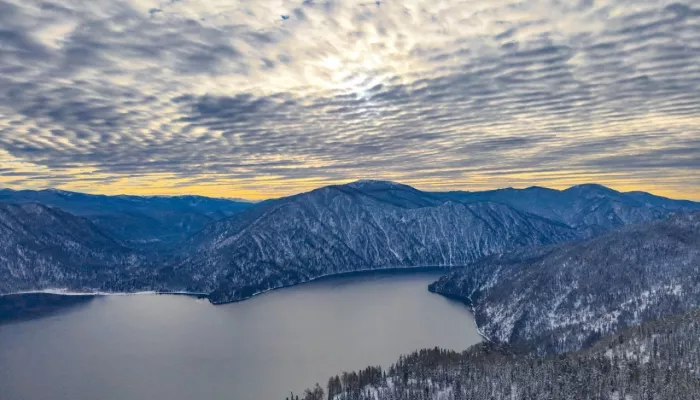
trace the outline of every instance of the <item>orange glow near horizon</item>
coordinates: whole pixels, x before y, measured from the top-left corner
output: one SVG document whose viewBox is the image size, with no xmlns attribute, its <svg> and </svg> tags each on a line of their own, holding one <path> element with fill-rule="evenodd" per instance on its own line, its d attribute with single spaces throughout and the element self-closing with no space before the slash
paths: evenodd
<svg viewBox="0 0 700 400">
<path fill-rule="evenodd" d="M 324 186 L 348 183 L 360 179 L 392 180 L 425 191 L 483 191 L 511 187 L 520 189 L 532 186 L 541 186 L 559 190 L 563 190 L 575 185 L 590 183 L 601 184 L 621 192 L 642 191 L 669 198 L 700 201 L 700 195 L 691 185 L 685 190 L 676 186 L 612 179 L 591 176 L 590 179 L 562 180 L 556 179 L 546 183 L 528 179 L 517 180 L 508 183 L 507 178 L 495 180 L 490 178 L 476 179 L 471 182 L 443 182 L 431 180 L 417 180 L 385 179 L 379 177 L 333 180 L 306 180 L 300 181 L 278 180 L 224 182 L 217 182 L 213 180 L 211 184 L 202 183 L 195 185 L 189 185 L 175 180 L 171 182 L 166 180 L 151 182 L 147 185 L 130 185 L 127 179 L 117 184 L 111 184 L 100 186 L 81 184 L 80 181 L 56 187 L 57 189 L 94 194 L 112 195 L 167 196 L 196 195 L 208 197 L 238 199 L 257 201 L 288 196 L 313 190 Z M 41 185 L 34 187 L 3 185 L 0 180 L 0 185 L 14 190 L 29 189 L 42 189 L 50 187 Z"/>
</svg>

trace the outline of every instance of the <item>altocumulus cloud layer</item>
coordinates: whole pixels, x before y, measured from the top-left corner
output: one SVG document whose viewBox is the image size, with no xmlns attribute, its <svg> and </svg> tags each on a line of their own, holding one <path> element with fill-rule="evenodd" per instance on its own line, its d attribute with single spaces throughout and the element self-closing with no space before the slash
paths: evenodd
<svg viewBox="0 0 700 400">
<path fill-rule="evenodd" d="M 261 197 L 283 194 L 326 183 L 369 177 L 394 179 L 433 189 L 479 189 L 499 186 L 539 184 L 560 187 L 592 180 L 621 189 L 642 189 L 700 199 L 700 5 L 696 0 L 686 2 L 625 0 L 473 0 L 292 1 L 280 0 L 90 0 L 0 0 L 0 183 L 14 187 L 54 186 L 101 192 L 184 192 Z"/>
</svg>

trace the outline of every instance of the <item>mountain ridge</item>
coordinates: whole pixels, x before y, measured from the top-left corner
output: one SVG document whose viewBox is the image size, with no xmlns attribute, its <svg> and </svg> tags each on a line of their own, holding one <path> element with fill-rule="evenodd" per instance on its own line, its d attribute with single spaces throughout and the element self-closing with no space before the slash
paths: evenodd
<svg viewBox="0 0 700 400">
<path fill-rule="evenodd" d="M 46 289 L 65 286 L 94 289 L 104 282 L 112 282 L 122 273 L 139 267 L 142 261 L 141 257 L 97 228 L 89 220 L 58 209 L 36 203 L 14 204 L 0 203 L 0 265 L 0 292 L 11 293 L 25 290 Z"/>
<path fill-rule="evenodd" d="M 156 246 L 163 248 L 172 245 L 202 229 L 206 224 L 232 215 L 254 205 L 251 204 L 199 196 L 141 196 L 119 195 L 115 196 L 87 194 L 56 189 L 25 190 L 0 189 L 0 202 L 18 204 L 35 202 L 62 209 L 75 215 L 87 218 L 107 233 L 133 247 L 149 247 Z"/>
<path fill-rule="evenodd" d="M 213 289 L 213 302 L 237 301 L 267 290 L 306 281 L 320 275 L 351 270 L 392 267 L 468 265 L 482 257 L 524 246 L 545 245 L 591 237 L 611 227 L 572 227 L 564 222 L 518 209 L 502 202 L 485 200 L 463 202 L 440 193 L 422 192 L 409 186 L 386 181 L 363 180 L 344 185 L 331 185 L 303 193 L 265 202 L 261 206 L 210 225 L 186 242 L 181 251 L 195 256 L 181 258 L 175 269 L 181 271 L 209 271 L 202 276 L 216 276 L 223 280 L 216 284 L 210 280 L 195 281 L 195 287 L 203 283 L 206 290 Z M 421 234 L 432 223 L 431 228 L 442 227 L 432 234 L 450 245 L 431 247 Z M 665 212 L 641 214 L 642 220 L 663 218 L 671 213 Z M 466 226 L 484 237 L 469 237 L 462 230 Z M 453 218 L 458 215 L 464 220 L 447 222 L 442 217 Z M 255 284 L 244 283 L 247 275 Z M 492 243 L 492 247 L 485 246 L 480 240 Z M 417 219 L 423 218 L 431 223 L 420 223 Z M 565 230 L 566 234 L 553 232 L 558 229 Z M 296 226 L 290 225 L 290 220 L 295 220 Z M 620 219 L 616 225 L 627 223 Z M 240 254 L 245 248 L 248 253 Z"/>
<path fill-rule="evenodd" d="M 430 286 L 431 291 L 459 297 L 470 302 L 479 326 L 490 339 L 505 343 L 527 343 L 541 354 L 557 353 L 580 349 L 602 335 L 652 319 L 675 314 L 700 306 L 700 287 L 697 277 L 700 272 L 700 212 L 675 214 L 668 219 L 627 226 L 582 242 L 575 242 L 483 260 L 469 269 L 444 276 Z"/>
<path fill-rule="evenodd" d="M 226 215 L 217 209 L 217 204 L 231 205 L 204 198 L 203 211 L 218 214 L 217 221 L 202 224 L 175 223 L 173 245 L 164 247 L 133 241 L 133 233 L 121 238 L 119 229 L 156 223 L 162 214 L 131 216 L 132 204 L 116 210 L 110 217 L 104 217 L 104 208 L 112 204 L 123 205 L 124 198 L 104 196 L 80 210 L 94 226 L 127 248 L 141 260 L 139 268 L 130 270 L 106 283 L 95 282 L 92 286 L 109 291 L 175 291 L 211 293 L 210 300 L 215 303 L 240 300 L 269 289 L 296 284 L 324 275 L 368 269 L 437 266 L 452 267 L 468 265 L 482 258 L 528 247 L 537 247 L 589 238 L 626 224 L 664 218 L 675 212 L 700 207 L 700 203 L 671 200 L 648 194 L 633 194 L 645 198 L 648 204 L 625 198 L 626 194 L 602 189 L 598 185 L 578 187 L 578 191 L 591 189 L 603 195 L 574 196 L 576 202 L 562 202 L 559 197 L 549 202 L 559 203 L 559 212 L 569 213 L 566 219 L 553 219 L 547 214 L 548 202 L 543 200 L 538 208 L 526 200 L 522 208 L 523 190 L 541 196 L 562 192 L 551 189 L 533 188 L 468 193 L 442 192 L 423 192 L 410 186 L 388 181 L 360 180 L 349 184 L 324 186 L 308 192 L 248 205 L 245 210 Z M 188 201 L 201 201 L 201 197 L 156 197 L 169 216 L 183 208 L 186 215 L 190 210 Z M 70 199 L 73 208 L 82 206 L 82 193 L 49 191 L 49 195 Z M 607 195 L 624 198 L 625 206 L 618 206 Z M 151 207 L 155 198 L 135 197 Z M 6 201 L 9 191 L 0 191 L 0 203 Z M 37 193 L 29 191 L 22 200 L 26 202 Z M 565 222 L 573 218 L 579 221 L 578 225 Z M 591 197 L 594 207 L 579 207 L 590 203 Z"/>
<path fill-rule="evenodd" d="M 468 202 L 489 200 L 507 204 L 517 209 L 525 211 L 564 223 L 574 228 L 587 229 L 594 235 L 626 225 L 667 217 L 671 212 L 700 210 L 700 203 L 687 200 L 674 200 L 644 192 L 635 192 L 623 193 L 599 184 L 584 184 L 573 186 L 564 190 L 559 190 L 535 186 L 522 189 L 505 188 L 481 192 L 444 192 L 442 196 L 463 202 Z M 436 197 L 442 195 L 436 191 Z"/>
</svg>

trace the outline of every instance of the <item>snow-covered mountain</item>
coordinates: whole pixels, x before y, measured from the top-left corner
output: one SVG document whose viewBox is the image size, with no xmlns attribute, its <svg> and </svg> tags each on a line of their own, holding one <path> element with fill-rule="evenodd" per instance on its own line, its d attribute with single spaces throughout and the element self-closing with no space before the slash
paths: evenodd
<svg viewBox="0 0 700 400">
<path fill-rule="evenodd" d="M 30 265 L 21 270 L 15 247 L 0 247 L 0 259 L 15 260 L 0 269 L 9 276 L 24 276 L 21 287 L 31 289 L 57 287 L 75 282 L 110 291 L 155 290 L 185 290 L 210 293 L 213 302 L 240 300 L 269 289 L 295 284 L 328 274 L 380 268 L 430 266 L 463 266 L 490 255 L 587 238 L 620 225 L 668 217 L 669 213 L 697 208 L 698 203 L 670 200 L 643 193 L 622 193 L 597 185 L 582 185 L 563 191 L 539 188 L 471 193 L 466 192 L 428 193 L 394 182 L 363 180 L 344 185 L 334 185 L 293 196 L 252 204 L 191 196 L 171 197 L 96 196 L 55 190 L 33 191 L 0 190 L 0 203 L 26 204 L 36 208 L 35 200 L 86 218 L 76 218 L 138 259 L 140 268 L 123 268 L 130 263 L 119 257 L 110 258 L 102 244 L 80 241 L 92 237 L 61 230 L 47 230 L 35 238 L 7 232 L 2 240 L 15 246 L 14 239 L 34 250 L 33 257 L 53 260 L 51 274 Z M 71 236 L 83 253 L 90 250 L 106 257 L 99 262 L 71 258 L 72 279 L 66 279 L 51 247 L 40 245 L 42 240 L 59 242 Z M 92 264 L 110 267 L 117 275 L 105 281 L 93 274 Z M 16 214 L 15 223 L 32 229 L 37 222 L 30 214 Z M 78 279 L 81 270 L 89 276 L 82 280 Z M 75 216 L 62 212 L 65 221 Z M 50 213 L 61 213 L 57 208 Z"/>
<path fill-rule="evenodd" d="M 632 192 L 624 193 L 596 184 L 583 184 L 562 191 L 540 187 L 531 187 L 524 189 L 516 189 L 510 188 L 479 192 L 456 192 L 434 193 L 435 196 L 452 199 L 459 202 L 490 201 L 506 204 L 519 210 L 561 222 L 578 229 L 586 229 L 595 235 L 625 225 L 665 218 L 673 212 L 700 210 L 700 203 L 683 200 L 674 200 L 642 192 Z"/>
<path fill-rule="evenodd" d="M 506 205 L 490 202 L 461 203 L 436 197 L 407 186 L 388 182 L 360 181 L 348 185 L 330 186 L 287 198 L 271 201 L 226 220 L 211 224 L 181 248 L 184 259 L 174 269 L 179 281 L 194 276 L 193 287 L 201 291 L 215 290 L 211 297 L 216 302 L 239 300 L 272 288 L 299 283 L 327 274 L 379 268 L 427 266 L 462 266 L 485 256 L 520 247 L 544 245 L 578 239 L 582 233 L 563 224 L 517 210 Z"/>
<path fill-rule="evenodd" d="M 0 203 L 0 293 L 59 288 L 84 289 L 100 288 L 115 283 L 118 276 L 137 270 L 142 262 L 142 258 L 110 237 L 106 235 L 85 218 L 78 217 L 61 210 L 34 203 L 29 203 L 17 205 Z"/>
<path fill-rule="evenodd" d="M 497 341 L 530 345 L 542 353 L 556 353 L 578 349 L 608 333 L 655 318 L 675 314 L 700 306 L 700 212 L 676 214 L 666 220 L 628 226 L 583 242 L 562 244 L 542 250 L 530 250 L 485 260 L 459 272 L 452 273 L 431 285 L 431 290 L 444 294 L 458 296 L 471 301 L 479 327 L 489 337 Z"/>
<path fill-rule="evenodd" d="M 700 347 L 697 343 L 700 332 L 700 313 L 696 310 L 685 314 L 660 319 L 605 337 L 588 350 L 561 354 L 555 357 L 536 357 L 515 352 L 507 346 L 484 342 L 460 353 L 436 348 L 419 350 L 403 357 L 386 369 L 371 367 L 330 377 L 326 385 L 307 390 L 299 399 L 306 400 L 332 399 L 337 400 L 443 400 L 584 399 L 617 400 L 628 399 L 700 399 Z"/>
<path fill-rule="evenodd" d="M 35 191 L 2 189 L 0 193 L 0 202 L 17 204 L 38 203 L 53 207 L 57 207 L 76 215 L 86 217 L 107 234 L 132 246 L 143 247 L 166 247 L 185 239 L 200 230 L 206 225 L 214 221 L 229 217 L 254 205 L 250 203 L 197 196 L 152 196 L 148 197 L 120 195 L 116 196 L 94 195 L 51 189 Z"/>
</svg>

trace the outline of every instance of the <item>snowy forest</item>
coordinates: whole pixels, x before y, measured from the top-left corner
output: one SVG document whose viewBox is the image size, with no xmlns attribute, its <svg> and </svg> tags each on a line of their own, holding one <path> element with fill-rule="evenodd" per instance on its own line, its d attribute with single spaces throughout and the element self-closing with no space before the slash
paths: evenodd
<svg viewBox="0 0 700 400">
<path fill-rule="evenodd" d="M 437 348 L 420 350 L 401 358 L 386 369 L 374 367 L 330 377 L 324 389 L 319 385 L 298 396 L 302 400 L 450 400 L 562 399 L 639 400 L 700 399 L 700 309 L 697 304 L 700 294 L 700 213 L 676 214 L 665 220 L 629 226 L 586 241 L 516 252 L 487 259 L 445 276 L 430 286 L 431 291 L 464 301 L 474 310 L 477 325 L 488 340 L 461 353 Z"/>
<path fill-rule="evenodd" d="M 579 400 L 583 399 L 636 400 L 700 399 L 700 347 L 697 342 L 700 335 L 700 312 L 694 311 L 687 314 L 656 320 L 601 339 L 589 348 L 575 352 L 543 357 L 520 353 L 507 346 L 486 342 L 461 353 L 436 348 L 420 350 L 399 358 L 397 362 L 384 370 L 378 367 L 369 367 L 364 370 L 332 376 L 324 389 L 319 385 L 291 398 L 305 400 L 449 400 L 564 399 Z"/>
</svg>

